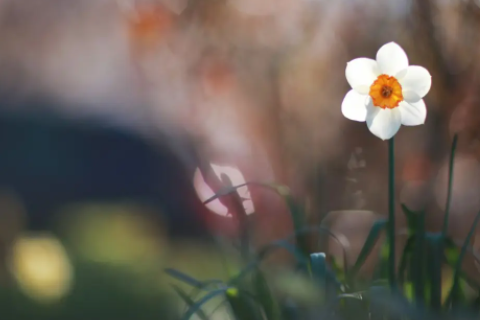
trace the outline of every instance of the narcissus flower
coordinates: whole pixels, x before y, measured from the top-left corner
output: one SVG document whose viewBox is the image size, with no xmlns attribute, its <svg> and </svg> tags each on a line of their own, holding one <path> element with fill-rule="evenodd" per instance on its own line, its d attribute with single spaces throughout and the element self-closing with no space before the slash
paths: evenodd
<svg viewBox="0 0 480 320">
<path fill-rule="evenodd" d="M 366 121 L 369 130 L 380 139 L 385 140 L 392 138 L 398 131 L 401 125 L 412 126 L 424 124 L 427 113 L 426 107 L 422 98 L 429 92 L 431 85 L 431 75 L 426 69 L 420 66 L 409 66 L 408 57 L 402 48 L 393 41 L 382 46 L 378 51 L 375 60 L 367 58 L 357 58 L 347 63 L 346 72 L 346 78 L 352 89 L 346 95 L 342 103 L 342 112 L 345 117 L 351 120 L 362 122 Z"/>
</svg>

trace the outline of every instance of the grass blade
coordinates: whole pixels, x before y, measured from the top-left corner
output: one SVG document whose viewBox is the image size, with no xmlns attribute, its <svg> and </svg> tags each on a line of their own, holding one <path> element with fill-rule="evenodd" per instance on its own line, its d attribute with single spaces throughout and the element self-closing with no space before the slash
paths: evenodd
<svg viewBox="0 0 480 320">
<path fill-rule="evenodd" d="M 426 236 L 427 242 L 429 247 L 428 270 L 430 277 L 430 302 L 431 308 L 435 311 L 440 311 L 442 298 L 442 273 L 441 271 L 442 267 L 443 255 L 444 239 L 442 234 L 427 234 Z"/>
<path fill-rule="evenodd" d="M 253 300 L 255 298 L 250 297 L 239 290 L 235 288 L 231 288 L 226 291 L 226 298 L 230 305 L 232 312 L 237 320 L 263 320 L 262 311 L 258 305 L 257 301 Z"/>
<path fill-rule="evenodd" d="M 464 243 L 462 247 L 454 270 L 452 287 L 447 301 L 448 304 L 452 303 L 453 305 L 457 301 L 459 294 L 458 292 L 461 272 L 461 268 L 463 260 L 467 251 L 469 244 L 473 236 L 477 225 L 480 219 L 480 211 L 476 216 L 473 223 L 471 228 L 465 239 Z"/>
<path fill-rule="evenodd" d="M 456 134 L 455 134 L 452 142 L 450 158 L 449 165 L 449 172 L 448 183 L 447 196 L 446 203 L 442 233 L 444 237 L 446 237 L 448 229 L 449 213 L 450 212 L 451 198 L 453 179 L 454 158 L 458 139 L 458 135 Z"/>
<path fill-rule="evenodd" d="M 275 320 L 280 318 L 278 307 L 274 298 L 271 291 L 267 281 L 264 276 L 261 270 L 257 269 L 254 278 L 254 285 L 255 293 L 259 303 L 263 308 L 265 315 L 268 320 Z"/>
<path fill-rule="evenodd" d="M 178 295 L 179 295 L 189 308 L 191 308 L 195 303 L 186 292 L 185 292 L 180 288 L 177 286 L 172 284 L 173 289 L 175 290 Z M 201 320 L 209 320 L 205 313 L 200 309 L 198 309 L 196 313 Z"/>
<path fill-rule="evenodd" d="M 193 287 L 201 289 L 205 286 L 205 282 L 200 281 L 190 276 L 175 269 L 170 268 L 166 268 L 168 269 L 165 269 L 165 272 L 172 277 L 185 283 Z M 211 280 L 215 282 L 221 283 L 221 281 L 219 280 Z"/>
<path fill-rule="evenodd" d="M 206 303 L 212 299 L 226 292 L 228 288 L 222 288 L 220 289 L 212 290 L 204 296 L 198 301 L 193 304 L 187 311 L 182 318 L 182 320 L 189 320 L 193 315 L 198 313 L 198 312 L 203 306 Z"/>
<path fill-rule="evenodd" d="M 412 252 L 416 241 L 416 237 L 413 235 L 408 238 L 408 239 L 404 247 L 400 262 L 398 277 L 400 284 L 403 285 L 406 280 L 405 275 L 406 269 L 407 271 L 408 262 L 412 260 Z"/>
<path fill-rule="evenodd" d="M 374 222 L 374 223 L 367 237 L 359 255 L 353 267 L 350 272 L 350 278 L 353 279 L 359 271 L 365 261 L 371 252 L 373 248 L 377 242 L 381 232 L 387 225 L 387 220 L 383 219 Z"/>
<path fill-rule="evenodd" d="M 303 229 L 306 225 L 305 220 L 305 216 L 303 208 L 296 202 L 291 193 L 289 188 L 285 186 L 277 184 L 271 183 L 251 182 L 247 182 L 236 186 L 231 186 L 224 188 L 218 192 L 213 196 L 205 201 L 204 200 L 204 204 L 208 204 L 208 203 L 221 197 L 235 192 L 238 188 L 249 185 L 254 185 L 259 186 L 270 189 L 275 192 L 284 199 L 285 202 L 288 207 L 291 216 L 295 231 Z M 296 238 L 297 244 L 301 251 L 305 256 L 305 258 L 308 258 L 309 250 L 309 246 L 306 234 L 297 234 Z"/>
<path fill-rule="evenodd" d="M 426 285 L 425 278 L 425 259 L 426 255 L 425 244 L 425 212 L 421 212 L 418 216 L 416 228 L 415 233 L 415 242 L 413 252 L 413 256 L 411 273 L 414 290 L 415 304 L 416 302 L 417 307 L 423 307 L 425 303 L 425 289 Z"/>
</svg>

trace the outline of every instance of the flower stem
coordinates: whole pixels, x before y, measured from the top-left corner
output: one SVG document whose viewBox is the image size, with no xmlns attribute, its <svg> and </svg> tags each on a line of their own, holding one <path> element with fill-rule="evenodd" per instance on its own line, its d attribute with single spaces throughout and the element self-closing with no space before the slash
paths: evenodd
<svg viewBox="0 0 480 320">
<path fill-rule="evenodd" d="M 387 234 L 389 242 L 388 272 L 388 278 L 390 287 L 394 289 L 396 285 L 395 280 L 395 216 L 395 176 L 394 147 L 394 138 L 392 137 L 388 142 L 389 163 L 388 174 L 389 179 L 388 200 L 388 209 L 389 214 L 388 219 L 388 225 Z"/>
</svg>

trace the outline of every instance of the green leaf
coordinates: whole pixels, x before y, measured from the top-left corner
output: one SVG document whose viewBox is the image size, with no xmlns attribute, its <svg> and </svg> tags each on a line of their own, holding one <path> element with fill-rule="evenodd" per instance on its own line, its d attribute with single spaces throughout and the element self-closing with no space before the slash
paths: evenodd
<svg viewBox="0 0 480 320">
<path fill-rule="evenodd" d="M 456 263 L 453 275 L 453 282 L 451 290 L 447 299 L 448 306 L 450 303 L 454 304 L 458 301 L 459 297 L 459 285 L 461 273 L 461 269 L 462 263 L 468 248 L 470 242 L 473 236 L 477 225 L 480 219 L 480 211 L 476 216 L 469 232 L 466 237 L 462 247 L 458 258 Z"/>
<path fill-rule="evenodd" d="M 425 260 L 427 255 L 426 256 L 425 235 L 425 212 L 418 213 L 415 234 L 415 241 L 413 251 L 411 266 L 411 280 L 413 281 L 414 289 L 415 304 L 419 307 L 423 307 L 425 303 L 425 292 L 426 282 L 425 278 L 426 266 Z"/>
<path fill-rule="evenodd" d="M 304 265 L 307 265 L 307 262 L 302 253 L 293 245 L 286 240 L 280 240 L 267 245 L 262 248 L 260 252 L 257 254 L 257 258 L 249 263 L 241 270 L 239 274 L 229 279 L 227 282 L 230 285 L 237 285 L 246 277 L 252 272 L 257 269 L 264 259 L 268 257 L 272 253 L 278 249 L 285 249 L 295 257 L 297 261 Z"/>
<path fill-rule="evenodd" d="M 430 304 L 433 310 L 439 311 L 441 307 L 442 295 L 442 277 L 441 273 L 442 269 L 443 254 L 444 240 L 443 234 L 427 234 L 426 239 L 429 247 L 428 256 L 428 271 L 429 275 L 431 292 L 430 293 Z"/>
<path fill-rule="evenodd" d="M 381 279 L 386 279 L 388 276 L 388 269 L 387 271 L 388 264 L 389 250 L 388 239 L 385 239 L 382 244 L 379 254 L 378 263 L 374 272 L 374 280 Z"/>
<path fill-rule="evenodd" d="M 236 284 L 258 267 L 264 259 L 277 249 L 285 249 L 295 257 L 298 263 L 301 265 L 302 269 L 307 269 L 309 262 L 300 250 L 300 249 L 289 242 L 296 238 L 297 235 L 309 234 L 314 232 L 327 234 L 336 241 L 338 242 L 342 249 L 345 264 L 344 268 L 346 268 L 347 262 L 347 253 L 342 243 L 338 237 L 327 228 L 320 226 L 316 226 L 312 227 L 305 227 L 297 231 L 288 237 L 284 239 L 273 242 L 260 249 L 255 260 L 251 262 L 236 276 L 231 278 L 227 283 L 232 284 Z"/>
<path fill-rule="evenodd" d="M 277 303 L 273 296 L 267 281 L 264 276 L 261 270 L 257 269 L 254 278 L 254 283 L 253 281 L 255 293 L 258 300 L 258 303 L 262 306 L 265 313 L 267 319 L 271 320 L 280 319 L 280 316 Z"/>
<path fill-rule="evenodd" d="M 232 288 L 226 291 L 226 298 L 230 305 L 231 309 L 237 320 L 262 320 L 263 316 L 258 304 L 254 299 L 245 292 L 238 290 L 231 290 Z"/>
<path fill-rule="evenodd" d="M 173 289 L 176 291 L 176 292 L 182 299 L 186 304 L 188 307 L 192 307 L 195 303 L 186 292 L 185 292 L 180 288 L 177 286 L 172 284 Z M 199 317 L 202 320 L 209 320 L 205 313 L 200 309 L 198 309 L 196 313 Z"/>
<path fill-rule="evenodd" d="M 386 219 L 382 219 L 375 221 L 367 237 L 360 253 L 350 273 L 350 279 L 353 279 L 357 274 L 371 252 L 373 248 L 377 242 L 379 237 L 382 230 L 386 227 L 387 221 Z"/>
<path fill-rule="evenodd" d="M 457 142 L 458 140 L 458 134 L 455 134 L 452 142 L 450 158 L 449 165 L 449 173 L 448 182 L 447 197 L 446 202 L 444 219 L 442 231 L 443 236 L 446 237 L 448 229 L 449 217 L 452 190 L 453 180 L 453 176 L 454 160 Z"/>
<path fill-rule="evenodd" d="M 404 204 L 401 204 L 402 211 L 405 215 L 407 219 L 408 235 L 410 236 L 416 233 L 417 232 L 420 216 L 421 213 L 418 213 L 411 210 Z"/>
<path fill-rule="evenodd" d="M 457 246 L 451 239 L 447 238 L 446 241 L 446 246 L 445 253 L 446 263 L 455 270 L 455 268 L 460 257 L 460 250 Z M 460 277 L 465 280 L 468 285 L 476 290 L 480 290 L 480 284 L 477 279 L 476 281 L 470 277 L 462 270 L 460 270 Z M 467 252 L 473 255 L 476 260 L 474 250 L 470 246 L 467 246 Z"/>
<path fill-rule="evenodd" d="M 402 285 L 405 281 L 405 273 L 407 269 L 408 263 L 408 261 L 412 259 L 412 254 L 415 243 L 416 238 L 414 234 L 408 238 L 403 250 L 400 262 L 399 268 L 399 272 L 398 277 L 399 277 L 399 281 Z"/>
<path fill-rule="evenodd" d="M 175 269 L 169 268 L 165 268 L 165 272 L 172 277 L 185 283 L 191 286 L 202 290 L 206 288 L 207 286 L 216 284 L 219 285 L 223 284 L 223 281 L 216 279 L 209 280 L 205 281 L 200 281 L 190 276 Z"/>
<path fill-rule="evenodd" d="M 212 201 L 229 194 L 235 192 L 238 188 L 249 185 L 257 185 L 272 190 L 282 197 L 288 207 L 291 216 L 295 231 L 301 230 L 306 226 L 305 219 L 305 213 L 303 207 L 298 204 L 293 197 L 288 187 L 273 183 L 248 182 L 235 186 L 230 186 L 223 189 L 210 198 L 203 202 L 207 204 Z M 309 249 L 308 241 L 306 234 L 298 233 L 295 237 L 299 248 L 303 255 L 308 259 Z"/>
<path fill-rule="evenodd" d="M 212 299 L 220 295 L 225 294 L 225 292 L 230 288 L 226 287 L 219 289 L 213 290 L 209 292 L 198 301 L 191 305 L 187 311 L 182 318 L 182 320 L 188 320 L 202 308 L 204 304 L 208 302 Z"/>
</svg>

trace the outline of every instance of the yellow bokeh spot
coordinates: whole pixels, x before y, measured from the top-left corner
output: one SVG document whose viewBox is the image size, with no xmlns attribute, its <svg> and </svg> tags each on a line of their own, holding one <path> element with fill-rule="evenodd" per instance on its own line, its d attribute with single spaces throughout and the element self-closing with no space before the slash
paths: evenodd
<svg viewBox="0 0 480 320">
<path fill-rule="evenodd" d="M 58 300 L 68 293 L 72 284 L 72 267 L 65 250 L 61 243 L 57 239 L 52 236 L 46 235 L 39 235 L 37 236 L 24 236 L 17 239 L 13 246 L 10 261 L 10 268 L 22 291 L 29 296 L 34 299 L 47 302 Z"/>
</svg>

